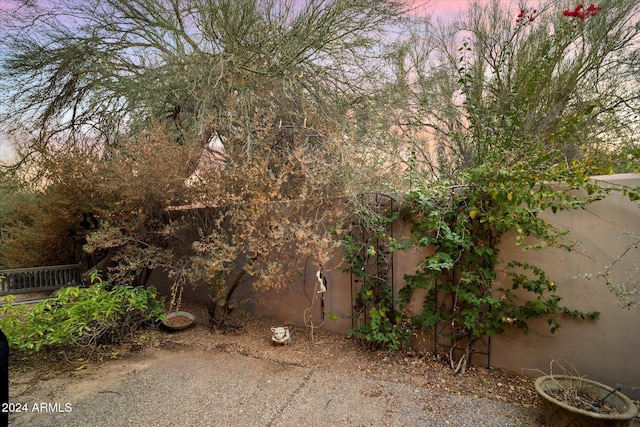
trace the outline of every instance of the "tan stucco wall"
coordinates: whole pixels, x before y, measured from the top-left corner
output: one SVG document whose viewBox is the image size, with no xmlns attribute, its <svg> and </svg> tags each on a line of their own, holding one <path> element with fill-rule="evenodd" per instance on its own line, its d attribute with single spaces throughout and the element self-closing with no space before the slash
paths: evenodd
<svg viewBox="0 0 640 427">
<path fill-rule="evenodd" d="M 630 387 L 640 387 L 640 309 L 628 310 L 620 307 L 618 299 L 608 290 L 602 279 L 594 278 L 590 281 L 578 276 L 588 273 L 596 275 L 624 250 L 624 244 L 630 240 L 624 233 L 632 232 L 640 236 L 640 211 L 637 204 L 614 192 L 604 200 L 597 202 L 586 209 L 549 215 L 547 220 L 558 227 L 570 230 L 571 239 L 579 241 L 573 252 L 550 248 L 540 251 L 523 252 L 507 235 L 499 246 L 505 262 L 511 259 L 526 260 L 541 267 L 556 282 L 564 304 L 570 308 L 586 312 L 593 311 L 602 312 L 598 321 L 563 319 L 561 331 L 552 336 L 544 319 L 530 322 L 531 333 L 527 336 L 518 330 L 509 330 L 504 335 L 492 337 L 489 363 L 493 366 L 532 376 L 551 372 L 550 363 L 554 360 L 553 373 L 559 373 L 562 366 L 613 386 L 619 384 L 623 386 L 623 392 L 633 398 L 640 398 L 640 391 Z M 317 263 L 312 259 L 295 263 L 292 256 L 292 267 L 304 273 L 286 289 L 274 294 L 260 296 L 261 303 L 244 302 L 242 306 L 258 315 L 273 318 L 275 322 L 304 327 L 304 312 L 309 306 L 316 280 Z M 352 285 L 350 274 L 344 272 L 341 252 L 337 250 L 330 262 L 323 267 L 328 283 L 328 290 L 324 295 L 324 310 L 337 314 L 338 320 L 321 319 L 320 299 L 316 299 L 312 308 L 314 325 L 342 334 L 352 326 L 352 299 L 357 291 L 357 285 Z M 417 250 L 407 250 L 394 253 L 393 274 L 396 293 L 404 283 L 404 274 L 412 272 L 425 254 Z M 600 177 L 604 184 L 640 185 L 640 173 Z M 629 253 L 616 268 L 622 273 L 640 261 L 639 250 Z M 238 300 L 243 301 L 247 297 L 255 297 L 248 282 L 239 291 Z M 186 298 L 202 301 L 205 289 L 187 290 Z M 394 225 L 395 237 L 408 232 L 408 225 L 399 223 Z M 430 347 L 429 339 L 423 338 L 416 343 L 422 347 Z M 154 275 L 152 283 L 162 285 L 162 276 Z M 474 357 L 474 363 L 487 363 L 487 357 Z M 416 301 L 414 308 L 419 310 L 421 301 Z"/>
<path fill-rule="evenodd" d="M 632 390 L 631 387 L 640 387 L 640 308 L 625 309 L 621 307 L 620 301 L 607 287 L 604 279 L 595 277 L 590 280 L 579 277 L 585 274 L 591 274 L 595 276 L 623 252 L 625 247 L 631 240 L 626 233 L 630 232 L 640 236 L 640 210 L 638 204 L 619 194 L 613 192 L 605 199 L 589 206 L 584 210 L 571 211 L 548 216 L 548 221 L 557 226 L 571 231 L 570 238 L 578 243 L 573 251 L 548 248 L 541 251 L 532 251 L 524 253 L 506 240 L 502 245 L 502 251 L 505 261 L 516 258 L 541 266 L 556 283 L 564 304 L 570 308 L 585 311 L 600 311 L 600 320 L 594 321 L 563 319 L 561 331 L 552 336 L 546 323 L 543 319 L 530 323 L 532 332 L 526 336 L 515 330 L 493 338 L 491 349 L 491 365 L 534 376 L 544 373 L 562 373 L 562 368 L 573 369 L 590 378 L 613 386 L 622 385 L 625 394 L 640 399 L 640 390 Z M 640 261 L 640 251 L 636 250 L 628 253 L 614 269 L 619 278 Z M 601 177 L 606 181 L 626 185 L 640 185 L 640 174 L 627 174 L 620 176 Z M 635 277 L 636 283 L 640 281 L 640 277 Z M 559 362 L 549 366 L 553 360 Z"/>
</svg>

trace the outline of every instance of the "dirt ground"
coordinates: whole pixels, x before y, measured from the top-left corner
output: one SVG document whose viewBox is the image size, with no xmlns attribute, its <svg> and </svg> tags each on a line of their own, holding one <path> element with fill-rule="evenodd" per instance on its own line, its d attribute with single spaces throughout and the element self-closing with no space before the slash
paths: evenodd
<svg viewBox="0 0 640 427">
<path fill-rule="evenodd" d="M 40 395 L 44 398 L 54 393 L 59 398 L 76 399 L 105 386 L 105 381 L 117 382 L 138 365 L 144 365 L 146 356 L 156 349 L 180 349 L 191 348 L 235 354 L 301 367 L 316 367 L 332 372 L 400 383 L 457 394 L 494 399 L 518 404 L 525 407 L 539 409 L 539 404 L 531 378 L 496 369 L 474 366 L 466 373 L 454 376 L 446 363 L 430 354 L 424 354 L 408 351 L 400 353 L 368 350 L 356 341 L 345 336 L 320 330 L 315 331 L 313 340 L 309 340 L 304 329 L 293 329 L 291 345 L 285 346 L 272 345 L 270 326 L 280 326 L 267 319 L 245 318 L 239 320 L 240 328 L 231 333 L 212 333 L 209 327 L 206 307 L 198 305 L 182 306 L 196 313 L 197 323 L 184 331 L 168 332 L 153 327 L 141 332 L 134 343 L 123 346 L 101 349 L 93 353 L 88 361 L 85 356 L 56 353 L 37 357 L 24 358 L 12 357 L 10 364 L 10 393 L 13 400 L 23 395 Z M 121 363 L 112 363 L 113 360 L 130 362 L 129 370 L 123 370 Z M 640 426 L 640 420 L 636 419 L 632 426 Z"/>
</svg>

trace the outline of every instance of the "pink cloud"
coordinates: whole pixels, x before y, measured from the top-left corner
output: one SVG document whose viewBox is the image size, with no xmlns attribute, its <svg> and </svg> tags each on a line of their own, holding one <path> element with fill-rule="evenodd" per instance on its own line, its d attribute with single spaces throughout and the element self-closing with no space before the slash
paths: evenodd
<svg viewBox="0 0 640 427">
<path fill-rule="evenodd" d="M 9 0 L 0 0 L 0 10 L 12 10 L 17 8 L 18 6 L 17 2 Z"/>
<path fill-rule="evenodd" d="M 473 2 L 473 0 L 405 0 L 407 4 L 411 7 L 412 14 L 417 15 L 429 15 L 445 17 L 456 15 L 469 9 L 470 6 Z M 491 0 L 479 0 L 479 4 L 489 4 Z"/>
</svg>

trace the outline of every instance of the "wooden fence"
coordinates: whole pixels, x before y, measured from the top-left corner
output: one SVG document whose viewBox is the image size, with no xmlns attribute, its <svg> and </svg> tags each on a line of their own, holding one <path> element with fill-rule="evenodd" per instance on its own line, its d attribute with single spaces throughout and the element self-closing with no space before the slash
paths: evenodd
<svg viewBox="0 0 640 427">
<path fill-rule="evenodd" d="M 0 296 L 12 294 L 17 294 L 43 292 L 52 291 L 67 286 L 72 286 L 78 284 L 79 268 L 78 264 L 70 265 L 50 266 L 18 269 L 0 270 Z"/>
</svg>

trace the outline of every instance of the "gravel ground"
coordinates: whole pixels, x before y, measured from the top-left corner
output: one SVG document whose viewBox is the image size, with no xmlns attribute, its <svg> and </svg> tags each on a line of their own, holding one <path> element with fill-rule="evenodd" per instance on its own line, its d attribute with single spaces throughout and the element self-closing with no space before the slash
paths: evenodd
<svg viewBox="0 0 640 427">
<path fill-rule="evenodd" d="M 313 340 L 307 339 L 303 330 L 292 327 L 292 345 L 272 346 L 270 327 L 278 324 L 268 319 L 237 319 L 241 327 L 237 334 L 210 333 L 205 306 L 185 306 L 197 315 L 196 325 L 184 331 L 169 333 L 154 329 L 145 330 L 132 345 L 104 349 L 90 361 L 71 355 L 52 354 L 29 359 L 10 360 L 10 397 L 17 411 L 10 415 L 10 426 L 141 426 L 475 426 L 541 426 L 543 417 L 531 378 L 475 365 L 466 374 L 454 376 L 446 363 L 431 354 L 370 351 L 343 335 L 316 330 Z M 631 424 L 640 427 L 639 417 Z"/>
<path fill-rule="evenodd" d="M 11 415 L 11 425 L 16 426 L 214 426 L 503 426 L 538 426 L 539 410 L 494 400 L 442 392 L 395 382 L 381 381 L 308 367 L 297 366 L 217 351 L 208 351 L 192 348 L 148 350 L 138 356 L 105 364 L 79 382 L 71 381 L 63 388 L 47 387 L 34 389 L 17 397 L 13 402 L 25 402 L 30 406 L 38 402 L 59 403 L 58 408 L 50 408 L 55 412 L 28 412 Z M 65 403 L 70 410 L 65 412 Z"/>
</svg>

